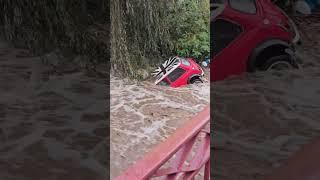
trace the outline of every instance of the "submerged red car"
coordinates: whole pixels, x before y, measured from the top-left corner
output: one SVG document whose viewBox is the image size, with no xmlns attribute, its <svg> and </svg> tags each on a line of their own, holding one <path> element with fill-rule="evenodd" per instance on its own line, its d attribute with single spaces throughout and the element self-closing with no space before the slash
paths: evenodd
<svg viewBox="0 0 320 180">
<path fill-rule="evenodd" d="M 171 58 L 167 60 L 162 64 L 152 73 L 156 79 L 155 84 L 167 85 L 173 87 L 178 87 L 183 86 L 188 84 L 199 83 L 203 82 L 202 77 L 204 76 L 204 72 L 201 67 L 197 64 L 193 58 L 184 58 L 176 56 Z"/>
<path fill-rule="evenodd" d="M 238 75 L 244 72 L 265 71 L 263 70 L 295 68 L 300 67 L 296 61 L 294 46 L 298 43 L 300 38 L 296 27 L 292 20 L 279 8 L 269 0 L 217 0 L 215 1 L 210 1 L 211 15 L 210 31 L 211 35 L 211 60 L 210 69 L 211 81 L 217 81 L 222 80 L 231 75 Z"/>
</svg>

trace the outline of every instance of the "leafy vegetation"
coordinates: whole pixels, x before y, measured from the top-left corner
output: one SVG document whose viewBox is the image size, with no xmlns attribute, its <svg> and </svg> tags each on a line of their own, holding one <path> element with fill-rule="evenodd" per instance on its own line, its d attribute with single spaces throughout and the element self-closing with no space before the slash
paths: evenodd
<svg viewBox="0 0 320 180">
<path fill-rule="evenodd" d="M 111 1 L 111 65 L 113 70 L 119 74 L 136 78 L 142 78 L 146 72 L 150 72 L 155 65 L 160 63 L 169 56 L 176 55 L 199 58 L 202 58 L 209 55 L 209 2 L 206 0 L 165 0 L 161 1 L 135 0 L 127 0 L 125 1 Z"/>
<path fill-rule="evenodd" d="M 109 23 L 109 2 L 106 0 L 46 0 L 47 1 L 37 0 L 32 1 L 26 0 L 0 0 L 0 26 L 2 26 L 6 39 L 10 41 L 16 46 L 30 49 L 34 55 L 42 55 L 57 49 L 67 52 L 70 54 L 76 54 L 89 56 L 88 60 L 91 64 L 105 61 L 109 54 L 109 33 L 107 24 Z"/>
<path fill-rule="evenodd" d="M 110 1 L 111 11 L 111 66 L 113 71 L 119 75 L 131 77 L 139 79 L 142 78 L 143 72 L 139 70 L 149 71 L 152 66 L 160 62 L 159 58 L 169 55 L 171 43 L 168 29 L 166 21 L 167 9 L 171 4 L 169 0 L 158 1 L 140 0 L 127 0 L 119 1 Z"/>
<path fill-rule="evenodd" d="M 169 56 L 176 55 L 192 57 L 200 59 L 209 54 L 209 2 L 206 0 L 164 0 L 160 1 L 150 0 L 117 0 L 113 1 L 105 0 L 49 0 L 45 1 L 37 0 L 32 1 L 24 0 L 0 0 L 0 25 L 4 32 L 6 39 L 10 41 L 16 46 L 30 49 L 34 55 L 43 55 L 58 49 L 71 56 L 80 55 L 86 56 L 90 66 L 103 62 L 111 61 L 112 69 L 120 75 L 131 77 L 139 79 Z M 111 19 L 109 19 L 109 7 L 111 11 Z M 111 51 L 109 43 L 111 43 Z M 109 57 L 111 52 L 111 59 Z"/>
<path fill-rule="evenodd" d="M 172 39 L 174 43 L 174 50 L 179 56 L 188 57 L 193 57 L 199 59 L 203 59 L 209 55 L 209 38 L 209 19 L 210 15 L 209 8 L 209 1 L 205 0 L 193 1 L 195 0 L 181 0 L 183 1 L 178 1 L 176 5 L 172 10 L 169 16 L 170 21 L 170 33 L 173 37 Z"/>
</svg>

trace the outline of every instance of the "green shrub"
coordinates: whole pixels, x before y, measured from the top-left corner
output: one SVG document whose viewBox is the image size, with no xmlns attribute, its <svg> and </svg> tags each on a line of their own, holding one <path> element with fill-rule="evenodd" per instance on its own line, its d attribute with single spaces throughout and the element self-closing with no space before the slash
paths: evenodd
<svg viewBox="0 0 320 180">
<path fill-rule="evenodd" d="M 109 33 L 107 24 L 109 23 L 108 15 L 109 11 L 109 0 L 45 0 L 47 1 L 39 0 L 0 0 L 0 22 L 3 27 L 5 36 L 7 40 L 11 41 L 14 45 L 30 49 L 36 55 L 42 55 L 58 48 L 62 50 L 77 54 L 90 56 L 90 61 L 106 61 L 109 54 Z"/>
<path fill-rule="evenodd" d="M 187 57 L 203 58 L 209 54 L 209 1 L 205 0 L 174 0 L 153 1 L 147 0 L 126 0 L 122 1 L 111 1 L 111 65 L 114 70 L 122 75 L 137 78 L 141 78 L 140 68 L 148 71 L 156 65 L 163 62 L 168 56 L 177 55 Z"/>
<path fill-rule="evenodd" d="M 203 59 L 209 55 L 209 45 L 210 41 L 209 34 L 209 19 L 210 15 L 209 8 L 209 1 L 205 0 L 200 0 L 196 1 L 192 0 L 181 0 L 176 2 L 176 4 L 171 10 L 169 17 L 170 34 L 174 43 L 174 50 L 178 55 L 186 57 L 193 57 L 199 59 Z"/>
<path fill-rule="evenodd" d="M 121 1 L 111 1 L 111 62 L 112 70 L 120 75 L 140 79 L 141 75 L 139 70 L 143 69 L 148 70 L 161 62 L 163 58 L 170 55 L 171 49 L 171 41 L 166 20 L 168 6 L 171 5 L 170 0 L 153 1 L 147 0 L 125 0 Z"/>
</svg>

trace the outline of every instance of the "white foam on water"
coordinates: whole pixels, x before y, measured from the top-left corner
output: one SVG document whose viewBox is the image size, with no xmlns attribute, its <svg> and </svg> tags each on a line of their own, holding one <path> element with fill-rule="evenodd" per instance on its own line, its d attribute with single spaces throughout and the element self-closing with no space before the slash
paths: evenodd
<svg viewBox="0 0 320 180">
<path fill-rule="evenodd" d="M 154 121 L 150 126 L 146 127 L 142 127 L 141 129 L 143 130 L 143 134 L 146 134 L 148 136 L 159 136 L 159 134 L 158 130 L 164 127 L 165 127 L 165 122 L 160 120 L 156 121 Z"/>
<path fill-rule="evenodd" d="M 110 88 L 111 92 L 111 105 L 110 109 L 111 117 L 111 155 L 112 159 L 124 159 L 120 157 L 126 157 L 123 163 L 114 163 L 112 166 L 122 169 L 134 161 L 146 152 L 146 148 L 149 148 L 163 140 L 171 134 L 178 127 L 174 124 L 184 124 L 177 121 L 186 121 L 186 119 L 180 119 L 177 117 L 183 117 L 187 115 L 191 118 L 196 113 L 202 110 L 204 106 L 209 104 L 210 100 L 210 93 L 209 84 L 205 83 L 200 86 L 189 86 L 177 88 L 155 85 L 149 82 L 131 82 L 127 80 L 122 80 L 118 78 L 111 76 L 111 83 Z M 127 157 L 127 153 L 129 153 L 133 150 L 138 153 L 131 157 Z M 177 122 L 172 122 L 172 119 L 176 119 Z"/>
</svg>

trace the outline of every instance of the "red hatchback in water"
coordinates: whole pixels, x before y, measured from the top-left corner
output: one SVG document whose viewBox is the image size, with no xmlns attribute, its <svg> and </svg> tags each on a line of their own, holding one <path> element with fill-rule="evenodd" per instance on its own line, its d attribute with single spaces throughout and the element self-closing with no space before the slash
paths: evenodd
<svg viewBox="0 0 320 180">
<path fill-rule="evenodd" d="M 204 76 L 204 72 L 201 67 L 197 64 L 193 58 L 187 58 L 177 57 L 177 56 L 167 60 L 156 69 L 153 73 L 153 74 L 156 78 L 156 80 L 155 84 L 168 85 L 172 87 L 178 87 L 183 86 L 189 84 L 197 83 L 201 83 L 202 81 L 202 77 Z"/>
<path fill-rule="evenodd" d="M 299 34 L 295 25 L 289 17 L 279 8 L 269 0 L 217 0 L 211 2 L 211 31 L 211 62 L 210 67 L 211 81 L 215 81 L 222 80 L 231 75 L 237 75 L 246 72 L 252 72 L 261 70 L 280 69 L 298 67 L 298 64 L 295 59 L 294 46 L 299 40 Z"/>
</svg>

